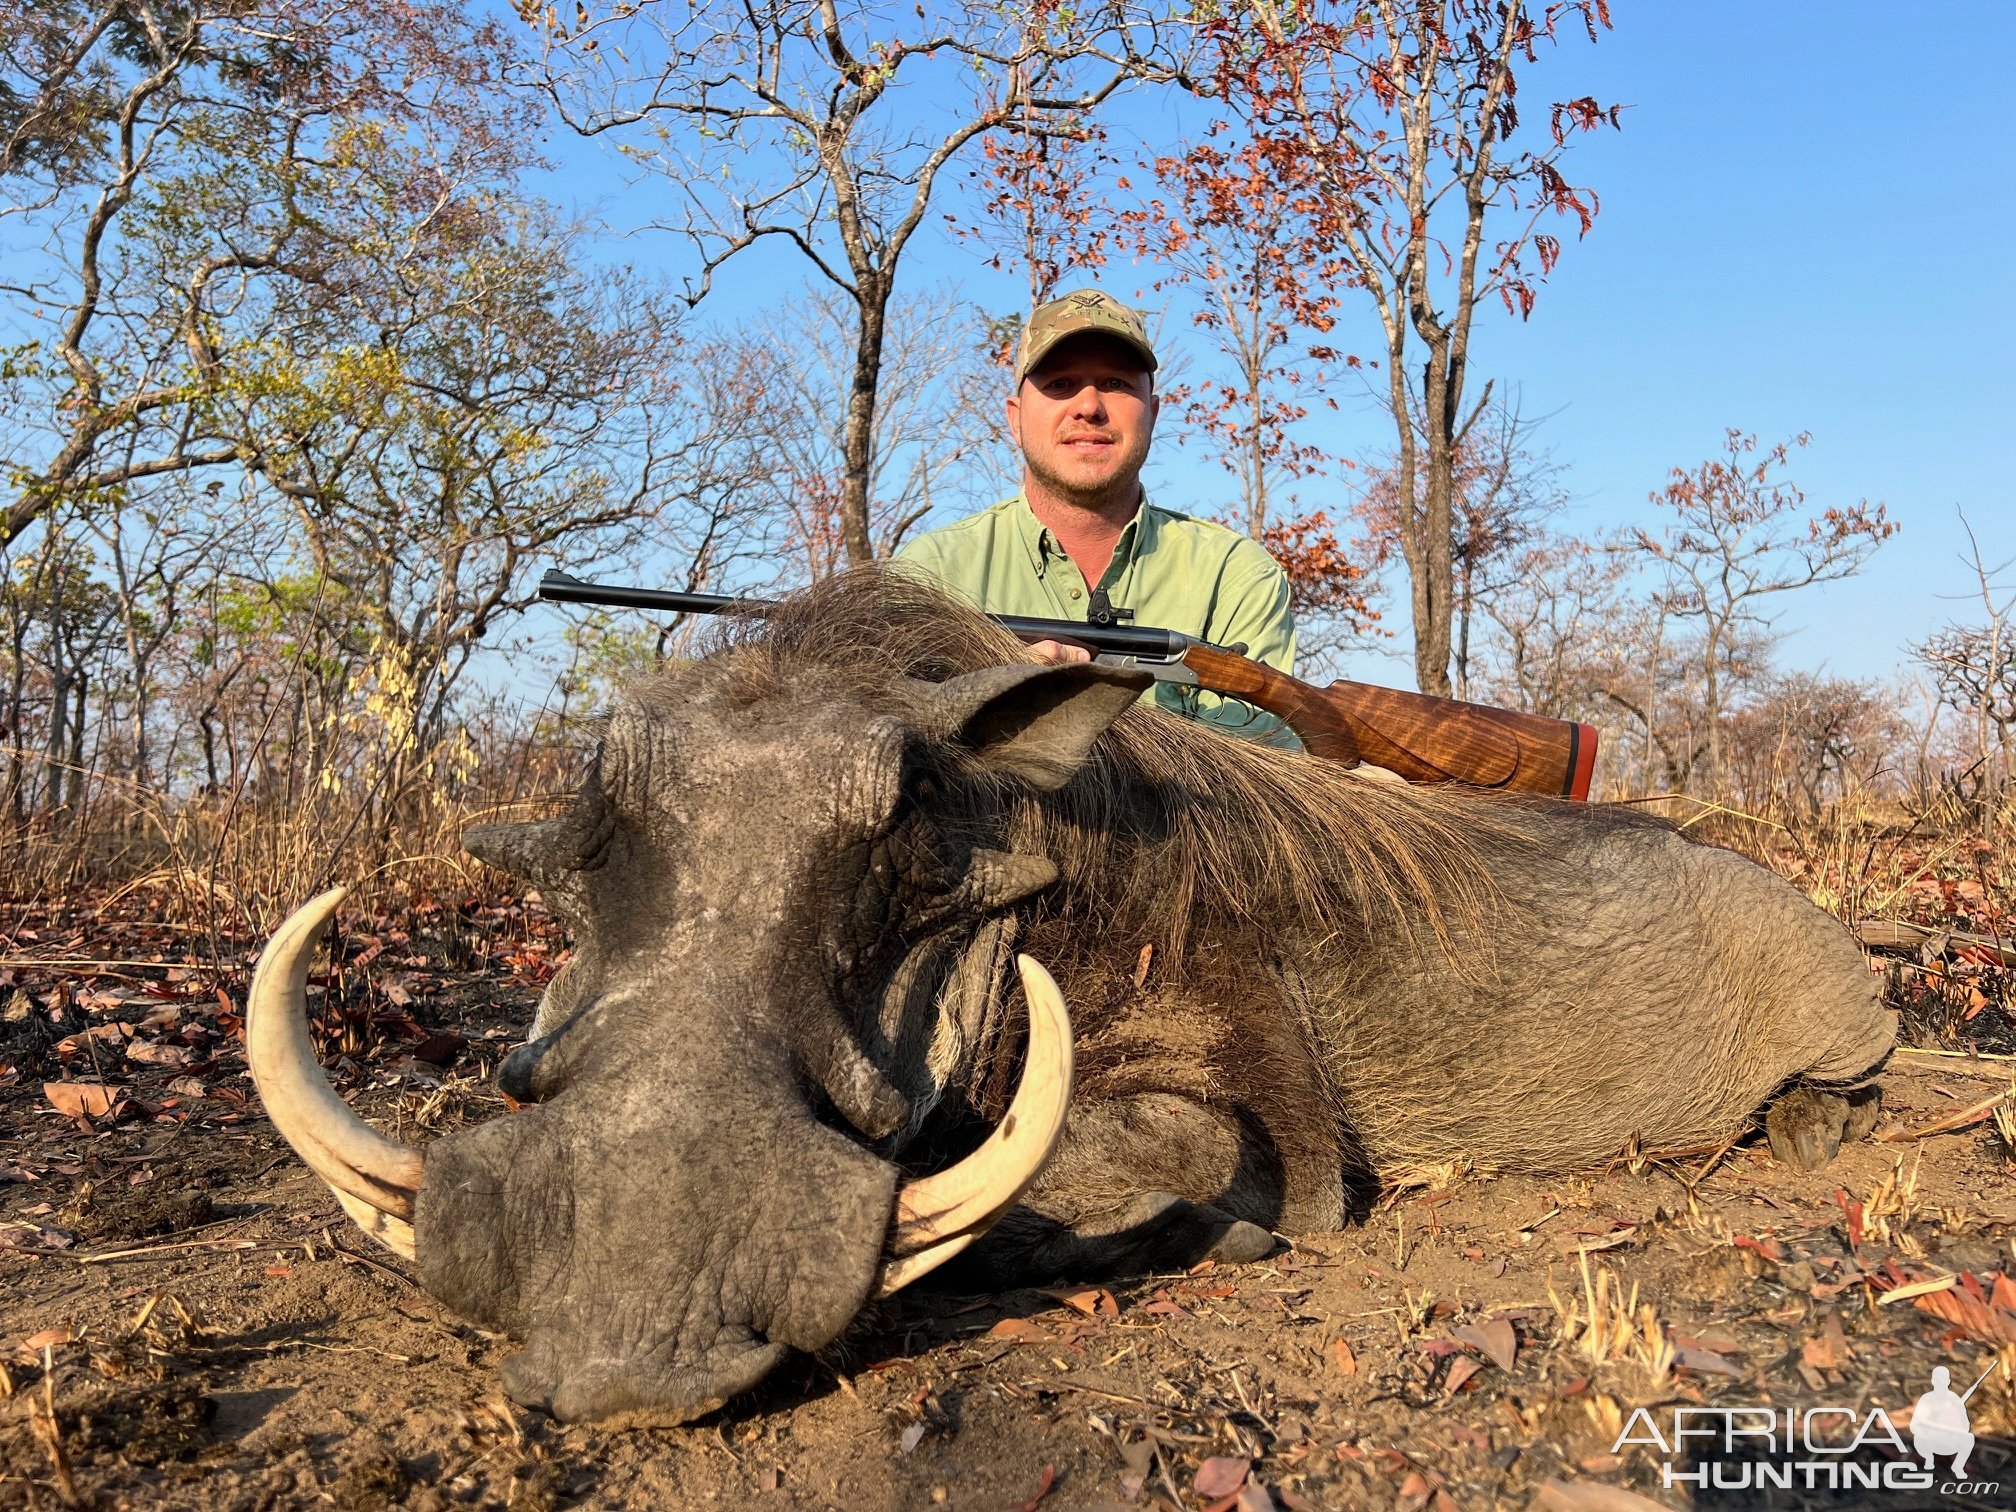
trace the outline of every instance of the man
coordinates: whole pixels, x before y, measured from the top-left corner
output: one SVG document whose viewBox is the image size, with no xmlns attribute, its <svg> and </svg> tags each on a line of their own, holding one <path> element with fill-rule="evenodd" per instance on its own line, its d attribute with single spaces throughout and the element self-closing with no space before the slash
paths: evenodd
<svg viewBox="0 0 2016 1512">
<path fill-rule="evenodd" d="M 1021 492 L 987 510 L 916 538 L 897 550 L 896 559 L 934 576 L 988 612 L 1086 621 L 1097 613 L 1126 610 L 1132 623 L 1170 628 L 1219 645 L 1244 644 L 1251 658 L 1292 674 L 1295 636 L 1286 575 L 1263 547 L 1242 533 L 1150 504 L 1139 481 L 1160 404 L 1152 384 L 1157 361 L 1140 315 L 1102 293 L 1086 290 L 1063 295 L 1036 310 L 1025 328 L 1006 405 L 1008 428 L 1025 458 Z M 1278 720 L 1238 700 L 1159 681 L 1143 696 L 1161 707 L 1235 735 L 1293 744 Z M 1087 660 L 1084 648 L 1047 640 L 1030 648 L 1036 659 L 1054 662 Z"/>
</svg>

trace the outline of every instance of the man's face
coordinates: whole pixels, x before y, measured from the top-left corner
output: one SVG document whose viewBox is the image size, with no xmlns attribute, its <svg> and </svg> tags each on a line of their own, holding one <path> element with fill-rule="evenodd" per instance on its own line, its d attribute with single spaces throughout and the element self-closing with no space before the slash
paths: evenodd
<svg viewBox="0 0 2016 1512">
<path fill-rule="evenodd" d="M 1086 508 L 1134 501 L 1136 479 L 1148 453 L 1159 402 L 1141 357 L 1123 343 L 1097 334 L 1068 338 L 1044 358 L 1007 400 L 1007 421 L 1032 478 L 1063 499 Z"/>
</svg>

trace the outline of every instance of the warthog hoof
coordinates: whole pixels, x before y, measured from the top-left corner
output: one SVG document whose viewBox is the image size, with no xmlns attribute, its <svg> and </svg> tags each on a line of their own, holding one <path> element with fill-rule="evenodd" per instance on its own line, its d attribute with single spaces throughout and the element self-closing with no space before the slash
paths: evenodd
<svg viewBox="0 0 2016 1512">
<path fill-rule="evenodd" d="M 1880 1107 L 1880 1087 L 1872 1085 L 1840 1093 L 1809 1086 L 1796 1087 L 1779 1098 L 1767 1111 L 1765 1123 L 1772 1153 L 1779 1162 L 1804 1170 L 1820 1169 L 1833 1159 L 1842 1144 L 1866 1137 L 1874 1127 Z"/>
</svg>

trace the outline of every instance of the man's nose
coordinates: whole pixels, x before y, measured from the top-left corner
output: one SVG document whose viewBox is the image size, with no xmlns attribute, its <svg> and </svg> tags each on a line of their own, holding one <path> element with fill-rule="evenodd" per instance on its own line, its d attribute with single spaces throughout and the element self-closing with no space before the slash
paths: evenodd
<svg viewBox="0 0 2016 1512">
<path fill-rule="evenodd" d="M 1105 416 L 1104 396 L 1098 384 L 1086 383 L 1072 397 L 1070 409 L 1074 417 L 1103 420 Z"/>
</svg>

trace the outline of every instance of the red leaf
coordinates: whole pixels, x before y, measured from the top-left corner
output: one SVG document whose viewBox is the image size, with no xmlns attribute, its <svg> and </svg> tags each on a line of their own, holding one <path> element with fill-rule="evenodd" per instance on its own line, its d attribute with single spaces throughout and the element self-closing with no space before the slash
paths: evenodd
<svg viewBox="0 0 2016 1512">
<path fill-rule="evenodd" d="M 1039 1485 L 1034 1495 L 1026 1500 L 1011 1504 L 1009 1512 L 1035 1512 L 1054 1486 L 1056 1477 L 1053 1465 L 1046 1464 L 1043 1469 Z"/>
<path fill-rule="evenodd" d="M 1234 1495 L 1245 1482 L 1251 1463 L 1247 1458 L 1221 1456 L 1206 1459 L 1199 1468 L 1193 1486 L 1196 1495 L 1210 1499 Z"/>
<path fill-rule="evenodd" d="M 1454 1395 L 1483 1367 L 1468 1354 L 1459 1354 L 1452 1358 L 1444 1383 L 1445 1395 Z"/>
</svg>

